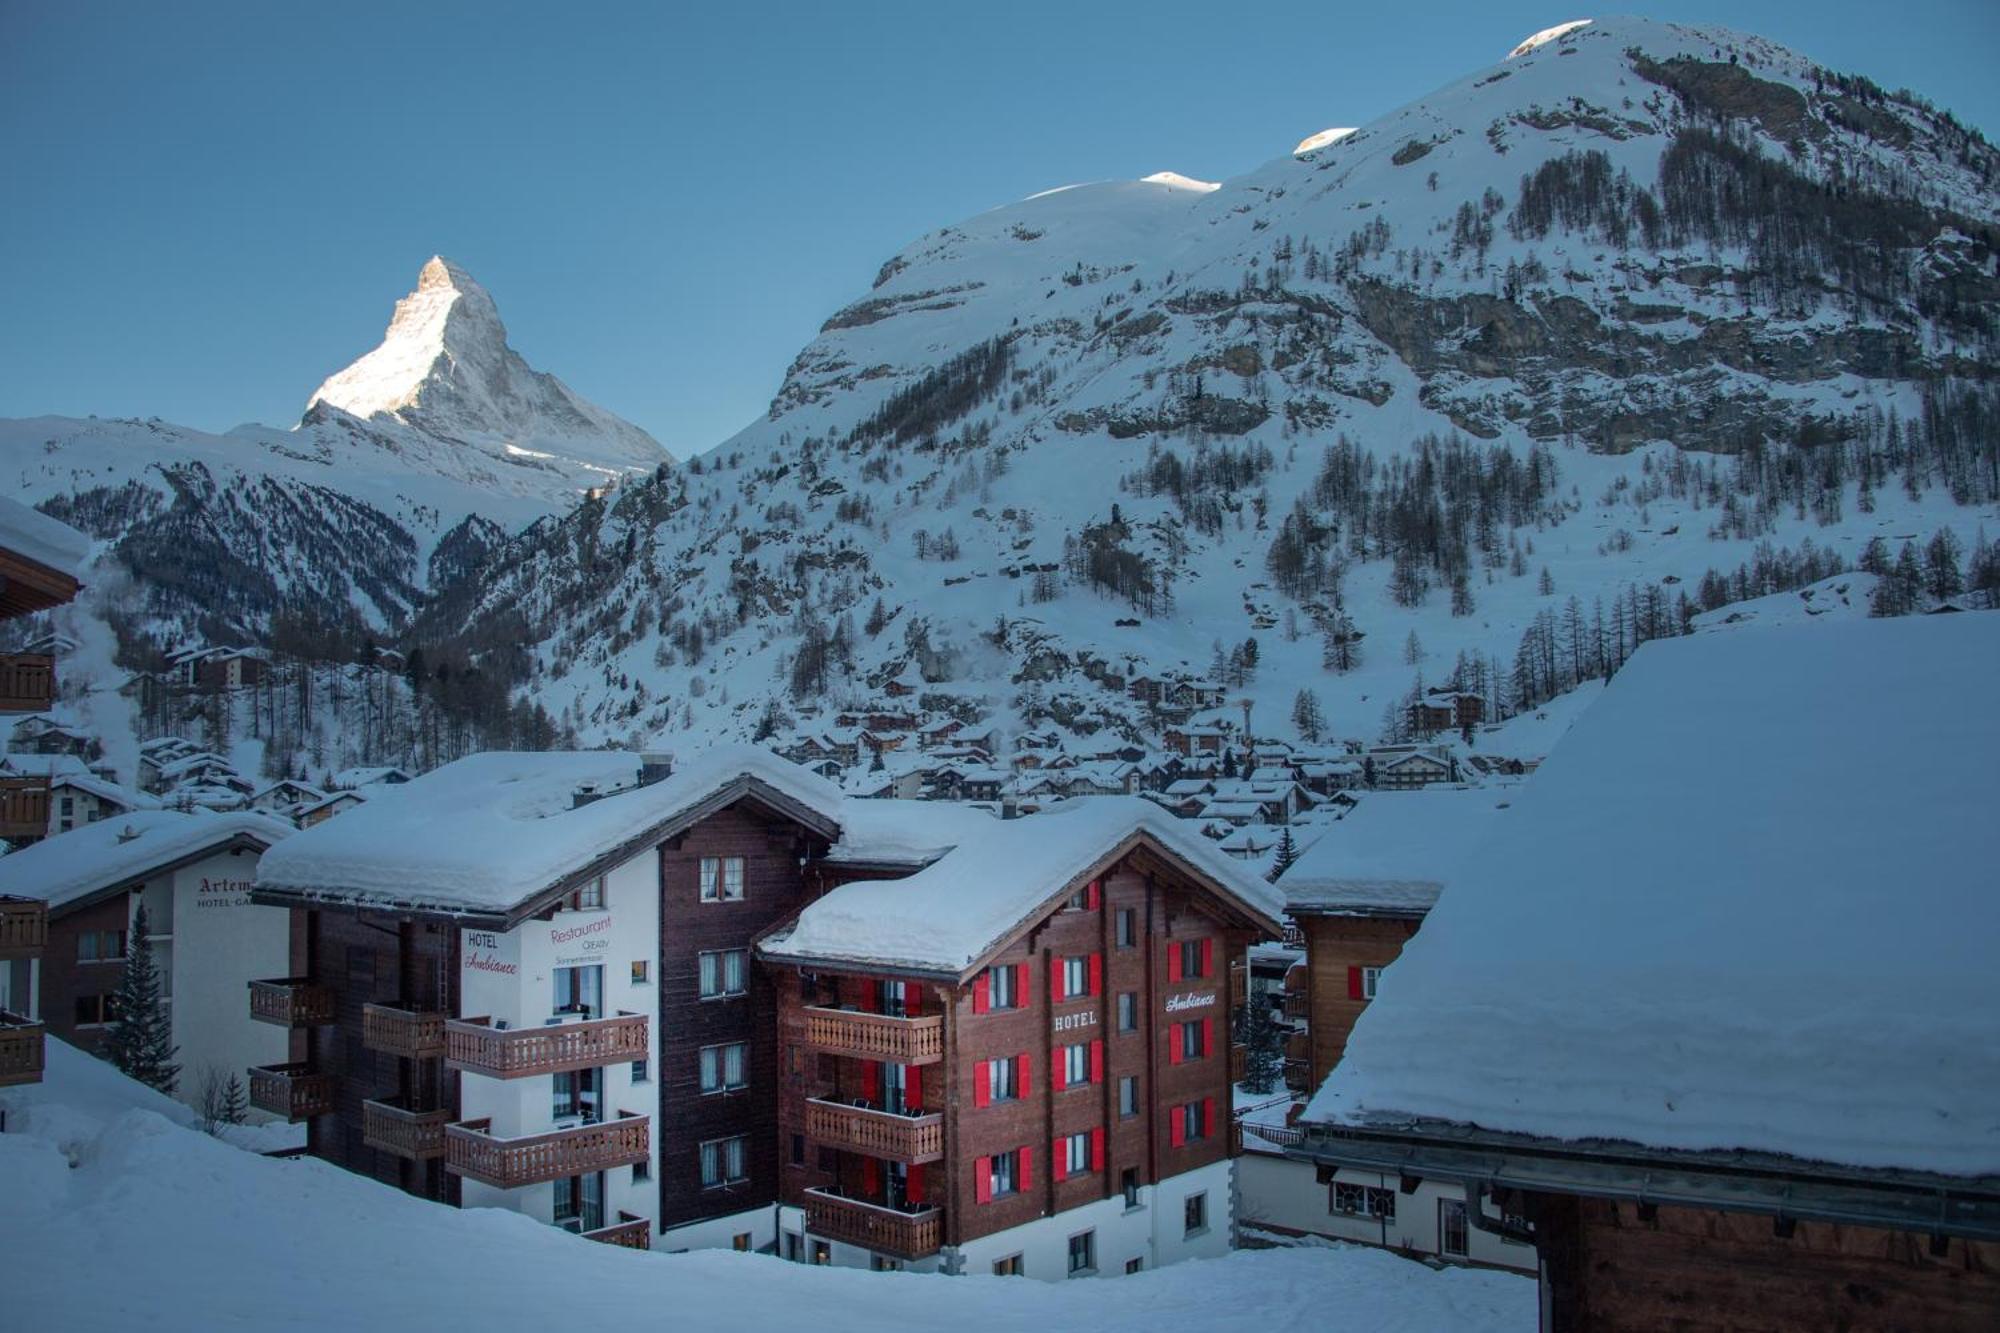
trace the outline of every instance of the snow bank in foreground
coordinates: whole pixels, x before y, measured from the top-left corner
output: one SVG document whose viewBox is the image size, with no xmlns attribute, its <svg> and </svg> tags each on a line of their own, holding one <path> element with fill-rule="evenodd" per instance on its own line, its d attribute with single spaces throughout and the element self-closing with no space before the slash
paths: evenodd
<svg viewBox="0 0 2000 1333">
<path fill-rule="evenodd" d="M 1430 1118 L 1566 1139 L 1610 1138 L 1675 1149 L 1761 1150 L 1850 1165 L 1976 1174 L 2000 1171 L 2000 907 L 1992 758 L 2000 748 L 2000 714 L 1976 699 L 2000 658 L 2000 612 L 1711 633 L 1647 644 L 1575 725 L 1392 966 L 1308 1117 L 1378 1125 Z"/>
<path fill-rule="evenodd" d="M 946 1278 L 817 1268 L 723 1250 L 674 1255 L 628 1251 L 587 1242 L 507 1211 L 447 1209 L 310 1159 L 276 1160 L 248 1154 L 173 1123 L 177 1107 L 114 1075 L 73 1091 L 82 1056 L 51 1041 L 50 1085 L 37 1096 L 71 1105 L 59 1138 L 30 1123 L 0 1138 L 0 1249 L 8 1258 L 7 1326 L 83 1333 L 134 1328 L 426 1329 L 543 1330 L 584 1317 L 596 1327 L 633 1327 L 810 1328 L 816 1333 L 931 1327 L 946 1309 L 960 1329 L 1257 1330 L 1324 1328 L 1333 1310 L 1357 1327 L 1413 1333 L 1460 1329 L 1532 1330 L 1536 1319 L 1536 1286 L 1514 1275 L 1462 1270 L 1435 1271 L 1382 1251 L 1354 1248 L 1248 1252 L 1132 1276 L 1054 1284 L 987 1277 Z M 0 1093 L 10 1108 L 23 1089 Z"/>
</svg>

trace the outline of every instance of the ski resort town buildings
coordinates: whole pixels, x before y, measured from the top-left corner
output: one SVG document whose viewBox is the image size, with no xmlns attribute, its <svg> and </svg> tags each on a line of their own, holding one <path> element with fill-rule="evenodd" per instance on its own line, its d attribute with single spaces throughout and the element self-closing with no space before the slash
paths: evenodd
<svg viewBox="0 0 2000 1333">
<path fill-rule="evenodd" d="M 1311 1135 L 1292 1152 L 1340 1180 L 1376 1178 L 1449 1190 L 1469 1228 L 1492 1244 L 1532 1242 L 1541 1264 L 1544 1326 L 1557 1330 L 1686 1326 L 1991 1328 L 2000 1305 L 2000 971 L 1992 965 L 2000 924 L 1990 762 L 2000 731 L 1991 711 L 1967 715 L 1959 691 L 1967 663 L 2000 661 L 2000 616 L 1965 614 L 1706 634 L 1648 644 L 1619 674 L 1503 814 L 1477 857 L 1456 866 L 1416 938 L 1384 973 L 1303 1119 Z M 1353 900 L 1353 889 L 1305 877 L 1292 900 L 1331 909 Z M 1854 771 L 1899 773 L 1897 784 L 1854 784 Z M 1772 781 L 1769 756 L 1785 756 L 1783 780 Z"/>
<path fill-rule="evenodd" d="M 1226 1248 L 1231 1225 L 1228 960 L 1275 929 L 1276 894 L 1154 806 L 1124 797 L 1075 802 L 1066 812 L 1006 822 L 964 807 L 844 799 L 831 784 L 759 750 L 719 749 L 660 780 L 642 782 L 636 755 L 473 755 L 287 842 L 261 865 L 255 900 L 294 909 L 298 952 L 292 974 L 252 988 L 261 1012 L 293 1029 L 293 1060 L 252 1072 L 259 1104 L 307 1123 L 312 1153 L 436 1200 L 507 1207 L 612 1243 L 675 1249 L 729 1245 L 824 1262 L 964 1271 L 1114 1272 Z"/>
<path fill-rule="evenodd" d="M 44 1064 L 45 1031 L 40 1021 L 40 976 L 47 931 L 47 906 L 39 896 L 15 894 L 0 889 L 0 1086 L 39 1081 Z M 89 540 L 81 533 L 11 499 L 0 499 L 0 620 L 12 619 L 66 604 L 79 592 L 79 569 L 89 550 Z M 55 695 L 54 658 L 44 653 L 0 654 L 0 713 L 38 712 L 48 709 Z M 24 776 L 0 777 L 0 836 L 17 845 L 44 837 L 51 817 L 47 780 Z"/>
</svg>

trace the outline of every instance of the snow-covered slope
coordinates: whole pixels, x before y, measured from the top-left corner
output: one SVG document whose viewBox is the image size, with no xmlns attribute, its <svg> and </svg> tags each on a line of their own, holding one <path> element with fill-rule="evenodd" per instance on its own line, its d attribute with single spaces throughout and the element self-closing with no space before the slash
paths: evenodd
<svg viewBox="0 0 2000 1333">
<path fill-rule="evenodd" d="M 1259 666 L 1230 689 L 1255 702 L 1259 730 L 1283 732 L 1296 690 L 1320 691 L 1336 733 L 1368 736 L 1417 675 L 1435 684 L 1465 655 L 1490 677 L 1559 679 L 1554 651 L 1516 655 L 1537 622 L 1625 646 L 1714 603 L 1761 595 L 1823 578 L 1830 554 L 1851 567 L 1872 535 L 1896 544 L 1951 526 L 1967 548 L 2000 493 L 1990 436 L 2000 155 L 1946 114 L 1747 35 L 1616 18 L 1539 34 L 1514 55 L 1386 116 L 1211 188 L 1169 176 L 1055 189 L 922 237 L 882 266 L 869 293 L 835 313 L 793 364 L 765 419 L 671 476 L 635 485 L 505 549 L 431 634 L 447 639 L 504 618 L 537 644 L 536 695 L 588 733 L 622 740 L 668 727 L 732 735 L 808 722 L 831 701 L 865 696 L 911 661 L 960 710 L 1130 735 L 1146 727 L 1139 708 L 1096 683 L 1106 672 L 1209 670 L 1254 636 Z M 1366 649 L 1329 672 L 1331 638 Z"/>
<path fill-rule="evenodd" d="M 578 397 L 555 376 L 533 370 L 510 345 L 493 298 L 461 268 L 439 255 L 424 264 L 415 291 L 398 302 L 381 345 L 326 380 L 309 399 L 304 426 L 324 419 L 329 408 L 366 420 L 400 423 L 441 439 L 469 443 L 512 465 L 540 467 L 583 482 L 610 480 L 670 461 L 664 449 L 642 429 Z"/>
</svg>

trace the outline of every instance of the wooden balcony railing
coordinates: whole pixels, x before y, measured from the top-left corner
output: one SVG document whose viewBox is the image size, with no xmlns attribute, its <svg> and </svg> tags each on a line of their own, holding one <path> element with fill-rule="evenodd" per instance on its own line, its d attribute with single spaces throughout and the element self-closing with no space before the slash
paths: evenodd
<svg viewBox="0 0 2000 1333">
<path fill-rule="evenodd" d="M 362 1041 L 366 1049 L 407 1058 L 430 1058 L 442 1056 L 446 1051 L 445 1020 L 441 1012 L 419 1010 L 396 1003 L 367 1003 L 362 1008 Z"/>
<path fill-rule="evenodd" d="M 1284 1000 L 1284 1013 L 1287 1018 L 1303 1020 L 1310 1018 L 1310 997 L 1308 993 L 1297 991 L 1285 993 Z"/>
<path fill-rule="evenodd" d="M 251 1067 L 249 1098 L 253 1107 L 292 1122 L 332 1113 L 335 1108 L 335 1080 L 333 1075 L 314 1071 L 305 1063 Z"/>
<path fill-rule="evenodd" d="M 251 1018 L 286 1028 L 304 1028 L 331 1024 L 335 1017 L 335 999 L 331 989 L 304 978 L 254 980 L 249 982 Z"/>
<path fill-rule="evenodd" d="M 491 1119 L 476 1119 L 446 1126 L 446 1170 L 504 1190 L 649 1161 L 649 1117 L 629 1114 L 616 1120 L 510 1139 L 490 1135 Z"/>
<path fill-rule="evenodd" d="M 806 1008 L 806 1044 L 820 1050 L 862 1059 L 921 1065 L 939 1062 L 943 1057 L 942 1015 L 901 1017 L 819 1007 Z"/>
<path fill-rule="evenodd" d="M 1287 1059 L 1304 1062 L 1311 1058 L 1311 1036 L 1309 1032 L 1295 1031 L 1287 1034 L 1285 1044 L 1285 1055 Z"/>
<path fill-rule="evenodd" d="M 615 1017 L 520 1028 L 496 1028 L 485 1018 L 444 1021 L 445 1055 L 450 1067 L 495 1078 L 506 1079 L 599 1067 L 648 1057 L 648 1020 L 645 1014 L 621 1013 Z"/>
<path fill-rule="evenodd" d="M 1283 1076 L 1286 1086 L 1293 1091 L 1310 1091 L 1310 1062 L 1303 1059 L 1287 1059 L 1284 1064 Z"/>
<path fill-rule="evenodd" d="M 363 1119 L 363 1141 L 368 1146 L 407 1160 L 423 1161 L 444 1157 L 446 1152 L 445 1129 L 453 1114 L 448 1108 L 415 1112 L 391 1100 L 367 1100 L 362 1103 Z"/>
<path fill-rule="evenodd" d="M 0 778 L 0 839 L 17 840 L 44 837 L 48 832 L 50 792 L 46 780 L 41 778 L 11 778 Z"/>
<path fill-rule="evenodd" d="M 1230 1079 L 1232 1083 L 1240 1083 L 1247 1075 L 1247 1046 L 1243 1044 L 1232 1044 L 1229 1049 L 1229 1057 Z"/>
<path fill-rule="evenodd" d="M 814 1187 L 804 1192 L 807 1229 L 815 1234 L 861 1246 L 875 1252 L 910 1260 L 922 1259 L 938 1252 L 942 1239 L 942 1210 L 933 1207 L 907 1212 L 847 1197 Z"/>
<path fill-rule="evenodd" d="M 43 900 L 0 895 L 0 959 L 26 958 L 39 956 L 45 948 L 47 933 L 47 904 Z"/>
<path fill-rule="evenodd" d="M 1248 1003 L 1248 979 L 1246 967 L 1237 963 L 1232 963 L 1229 970 L 1231 1004 L 1236 1007 L 1241 1007 Z"/>
<path fill-rule="evenodd" d="M 806 1103 L 806 1133 L 816 1143 L 882 1159 L 913 1165 L 943 1159 L 943 1116 L 941 1112 L 912 1116 L 813 1097 Z"/>
<path fill-rule="evenodd" d="M 0 712 L 41 712 L 50 709 L 55 697 L 54 657 L 48 655 L 30 654 L 0 654 Z"/>
<path fill-rule="evenodd" d="M 649 1219 L 621 1210 L 618 1223 L 582 1233 L 585 1239 L 620 1247 L 644 1250 L 650 1249 L 651 1224 Z"/>
<path fill-rule="evenodd" d="M 42 1024 L 20 1015 L 0 1011 L 0 1087 L 40 1082 L 43 1076 L 45 1053 L 45 1030 Z"/>
</svg>

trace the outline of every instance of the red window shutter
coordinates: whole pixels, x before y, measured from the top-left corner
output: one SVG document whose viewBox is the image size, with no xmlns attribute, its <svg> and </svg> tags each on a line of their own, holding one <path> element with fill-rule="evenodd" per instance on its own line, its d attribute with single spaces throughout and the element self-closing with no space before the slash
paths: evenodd
<svg viewBox="0 0 2000 1333">
<path fill-rule="evenodd" d="M 1017 998 L 1017 1002 L 1022 1008 L 1030 1007 L 1032 1002 L 1032 994 L 1029 983 L 1030 975 L 1029 965 L 1025 963 L 1014 964 L 1014 993 Z"/>
<path fill-rule="evenodd" d="M 1169 1062 L 1173 1065 L 1177 1065 L 1183 1062 L 1183 1045 L 1182 1028 L 1180 1024 L 1172 1024 L 1166 1029 L 1169 1048 Z"/>
<path fill-rule="evenodd" d="M 1102 992 L 1103 977 L 1102 958 L 1101 953 L 1093 953 L 1089 959 L 1089 993 L 1093 996 L 1100 996 Z"/>
<path fill-rule="evenodd" d="M 1362 983 L 1362 969 L 1357 966 L 1349 966 L 1348 971 L 1348 998 L 1358 1000 L 1364 998 Z"/>
<path fill-rule="evenodd" d="M 987 1014 L 990 1009 L 990 976 L 983 971 L 973 982 L 973 1014 Z"/>
<path fill-rule="evenodd" d="M 1101 1084 L 1104 1078 L 1103 1061 L 1103 1044 L 1101 1040 L 1094 1040 L 1090 1043 L 1089 1064 L 1089 1076 L 1091 1084 Z"/>
<path fill-rule="evenodd" d="M 878 1014 L 884 1011 L 885 983 L 878 979 L 868 982 L 869 996 L 869 1011 Z"/>
<path fill-rule="evenodd" d="M 982 1204 L 990 1202 L 992 1197 L 992 1169 L 991 1158 L 982 1156 L 975 1159 L 974 1181 L 976 1202 Z"/>
<path fill-rule="evenodd" d="M 861 1075 L 862 1097 L 871 1103 L 878 1102 L 880 1094 L 880 1067 L 875 1061 L 864 1061 L 862 1067 Z"/>
<path fill-rule="evenodd" d="M 878 1193 L 880 1182 L 879 1162 L 874 1157 L 864 1157 L 862 1163 L 862 1178 L 864 1194 L 872 1196 Z"/>
<path fill-rule="evenodd" d="M 1052 1143 L 1052 1163 L 1051 1168 L 1052 1180 L 1059 1183 L 1067 1179 L 1067 1146 L 1063 1136 L 1056 1136 Z"/>
<path fill-rule="evenodd" d="M 1101 1172 L 1105 1169 L 1106 1135 L 1102 1126 L 1091 1129 L 1091 1169 L 1095 1172 Z"/>
<path fill-rule="evenodd" d="M 1170 1127 L 1170 1145 L 1177 1148 L 1185 1145 L 1185 1107 L 1173 1107 L 1169 1117 Z"/>
<path fill-rule="evenodd" d="M 1050 956 L 1050 990 L 1052 1003 L 1059 1004 L 1065 1000 L 1063 959 L 1058 956 Z"/>
<path fill-rule="evenodd" d="M 1203 978 L 1211 978 L 1215 975 L 1213 957 L 1213 949 L 1214 941 L 1212 937 L 1203 939 L 1201 943 L 1201 969 Z"/>
<path fill-rule="evenodd" d="M 974 1108 L 981 1108 L 989 1105 L 991 1098 L 991 1068 L 989 1063 L 983 1059 L 976 1062 L 974 1069 Z"/>
<path fill-rule="evenodd" d="M 1101 900 L 1101 881 L 1094 880 L 1088 885 L 1087 900 L 1087 906 L 1090 911 L 1095 912 L 1100 910 Z"/>
<path fill-rule="evenodd" d="M 918 1164 L 908 1167 L 906 1178 L 906 1196 L 911 1203 L 920 1204 L 925 1201 L 925 1165 Z"/>
<path fill-rule="evenodd" d="M 922 1109 L 922 1083 L 920 1066 L 910 1065 L 904 1067 L 905 1091 L 905 1105 L 914 1109 Z"/>
<path fill-rule="evenodd" d="M 1031 1166 L 1032 1154 L 1030 1148 L 1024 1147 L 1019 1150 L 1019 1166 L 1017 1184 L 1019 1192 L 1026 1193 L 1032 1186 L 1032 1171 Z"/>
<path fill-rule="evenodd" d="M 1167 954 L 1167 964 L 1168 982 L 1173 983 L 1179 983 L 1182 979 L 1182 961 L 1180 945 L 1176 942 L 1170 941 L 1166 944 Z"/>
<path fill-rule="evenodd" d="M 1017 1086 L 1018 1096 L 1024 1099 L 1031 1095 L 1032 1090 L 1030 1073 L 1031 1067 L 1029 1054 L 1024 1052 L 1017 1056 Z"/>
<path fill-rule="evenodd" d="M 908 1016 L 916 1016 L 921 1012 L 923 996 L 923 987 L 915 983 L 904 983 L 904 1001 L 905 1011 Z"/>
<path fill-rule="evenodd" d="M 1057 1048 L 1052 1060 L 1050 1076 L 1052 1089 L 1059 1092 L 1065 1090 L 1067 1086 L 1067 1061 L 1061 1048 Z"/>
</svg>

